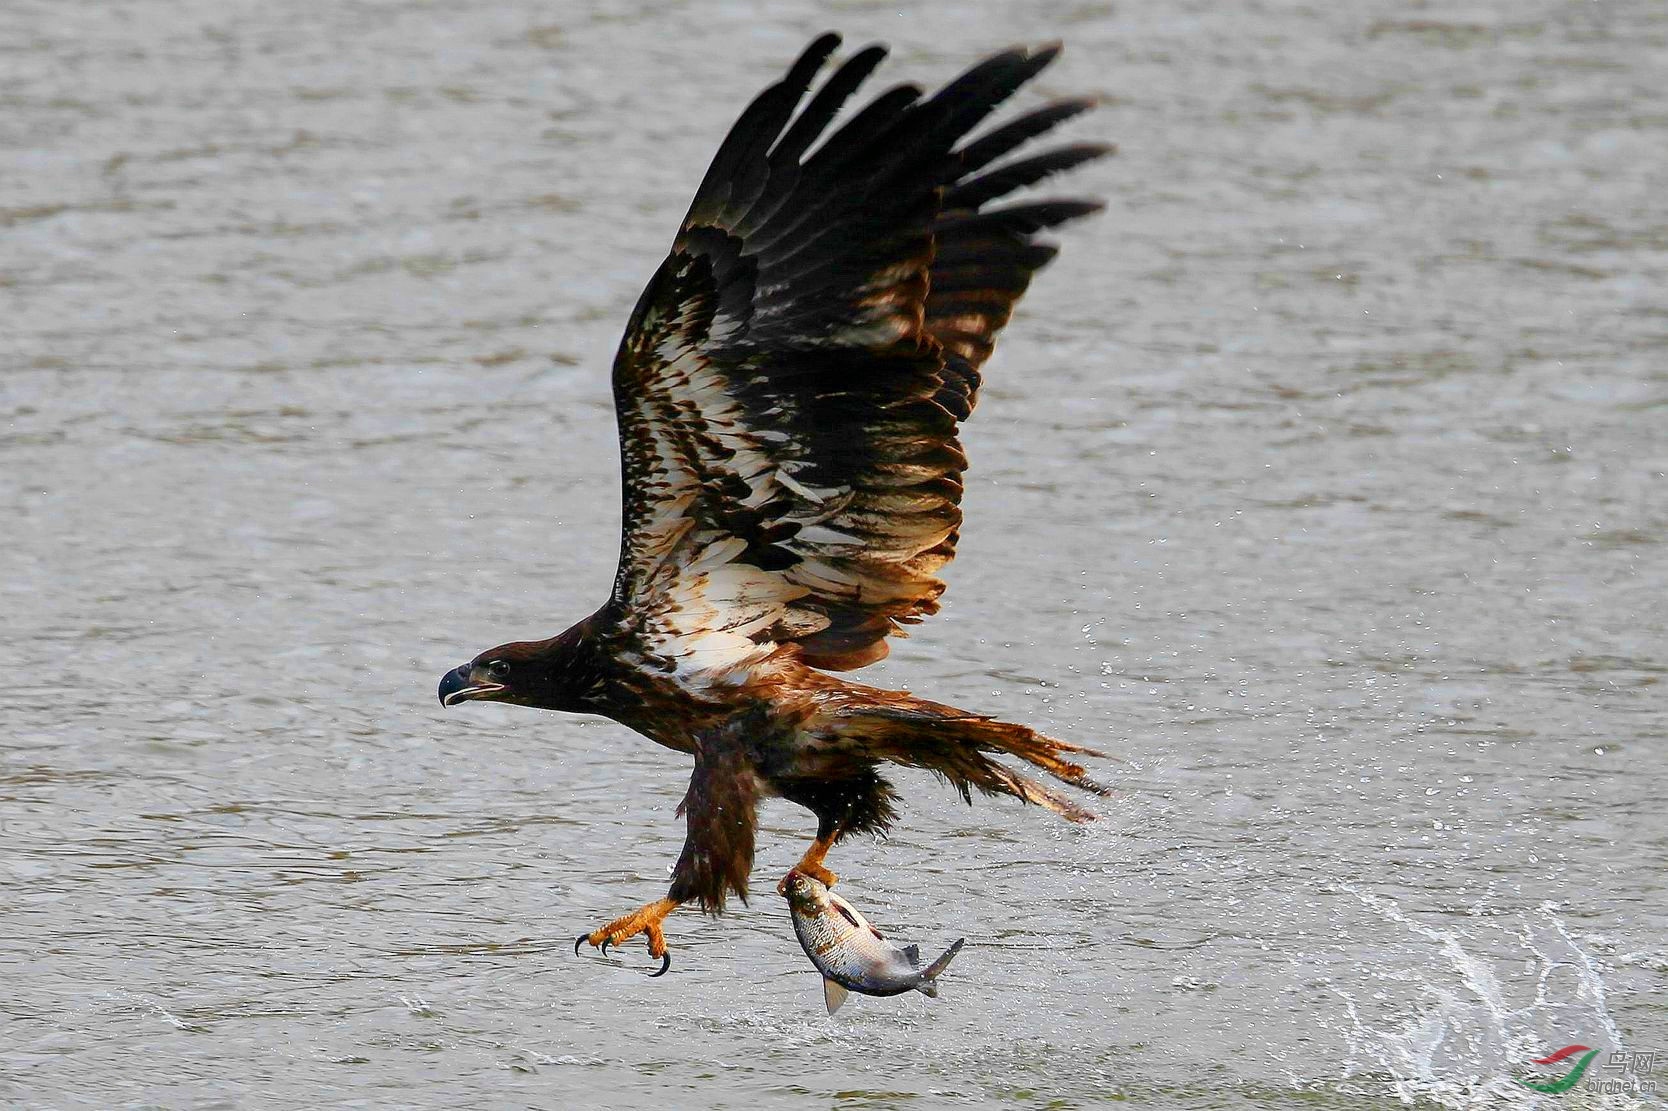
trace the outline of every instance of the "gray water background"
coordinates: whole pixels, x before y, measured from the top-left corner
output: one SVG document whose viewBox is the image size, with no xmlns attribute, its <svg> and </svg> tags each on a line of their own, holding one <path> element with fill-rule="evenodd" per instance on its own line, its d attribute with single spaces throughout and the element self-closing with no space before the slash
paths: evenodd
<svg viewBox="0 0 1668 1111">
<path fill-rule="evenodd" d="M 9 2 L 0 12 L 0 1105 L 26 1107 L 1079 1107 L 1117 1098 L 1145 1107 L 1627 1106 L 1627 1097 L 1536 1097 L 1514 1084 L 1529 1058 L 1568 1043 L 1661 1054 L 1654 1079 L 1668 1089 L 1665 549 L 1668 538 L 1668 7 L 1632 2 L 954 4 Z M 1068 50 L 1032 93 L 1104 98 L 1071 135 L 1121 146 L 1070 184 L 1110 203 L 1037 282 L 994 361 L 969 443 L 968 524 L 943 612 L 864 677 L 1031 724 L 1117 753 L 1105 822 L 1081 832 L 1011 804 L 965 806 L 927 777 L 907 774 L 908 814 L 890 841 L 841 848 L 842 891 L 883 927 L 930 950 L 969 937 L 938 999 L 857 1000 L 832 1023 L 771 887 L 810 835 L 809 816 L 781 803 L 767 811 L 753 904 L 715 922 L 684 910 L 670 921 L 674 973 L 651 981 L 640 944 L 607 961 L 574 957 L 571 937 L 659 893 L 681 841 L 682 760 L 611 724 L 490 706 L 441 712 L 432 693 L 441 672 L 494 642 L 555 632 L 599 602 L 611 577 L 619 510 L 606 368 L 621 326 L 733 114 L 824 27 L 895 44 L 884 76 L 937 81 L 1005 43 L 1062 37 Z"/>
</svg>

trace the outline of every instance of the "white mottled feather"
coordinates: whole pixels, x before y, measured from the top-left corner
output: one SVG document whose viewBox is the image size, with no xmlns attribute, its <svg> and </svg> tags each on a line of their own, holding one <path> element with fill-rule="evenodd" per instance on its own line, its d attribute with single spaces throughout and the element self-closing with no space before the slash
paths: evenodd
<svg viewBox="0 0 1668 1111">
<path fill-rule="evenodd" d="M 797 640 L 805 663 L 838 671 L 863 666 L 886 654 L 885 637 L 935 611 L 944 585 L 934 576 L 953 556 L 964 462 L 956 428 L 972 409 L 982 362 L 1033 272 L 1054 255 L 1033 234 L 1096 209 L 1091 202 L 1048 202 L 984 209 L 988 201 L 1105 152 L 1092 146 L 1064 147 L 1016 165 L 995 160 L 1088 106 L 1066 101 L 978 135 L 985 117 L 1051 62 L 1056 48 L 1004 51 L 980 62 L 938 95 L 923 97 L 900 85 L 836 126 L 841 108 L 885 53 L 870 47 L 841 65 L 808 102 L 805 97 L 839 40 L 828 34 L 813 41 L 783 79 L 756 96 L 720 146 L 666 259 L 643 294 L 614 363 L 625 484 L 625 528 L 613 600 L 624 621 L 644 635 L 643 649 L 697 683 L 722 677 Z"/>
</svg>

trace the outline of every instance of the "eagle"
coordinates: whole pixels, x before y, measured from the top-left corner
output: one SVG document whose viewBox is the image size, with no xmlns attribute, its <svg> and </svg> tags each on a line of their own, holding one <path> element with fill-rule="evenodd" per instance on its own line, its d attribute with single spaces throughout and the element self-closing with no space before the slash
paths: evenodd
<svg viewBox="0 0 1668 1111">
<path fill-rule="evenodd" d="M 966 458 L 957 431 L 976 403 L 983 365 L 1034 274 L 1058 253 L 1040 234 L 1101 209 L 1088 199 L 1013 199 L 1010 194 L 1108 153 L 1111 146 L 1080 142 L 1033 151 L 1026 145 L 1092 106 L 1091 99 L 1057 99 L 989 128 L 980 125 L 1059 54 L 1059 44 L 994 53 L 929 96 L 913 83 L 891 86 L 836 124 L 836 116 L 887 54 L 880 44 L 856 51 L 811 89 L 841 42 L 832 32 L 814 39 L 784 75 L 749 103 L 720 145 L 670 248 L 634 308 L 611 370 L 623 475 L 622 541 L 612 593 L 597 611 L 553 638 L 500 644 L 445 674 L 438 687 L 442 706 L 485 700 L 609 718 L 694 759 L 680 811 L 688 832 L 665 895 L 577 939 L 603 950 L 642 933 L 662 975 L 671 965 L 662 923 L 682 903 L 719 915 L 731 893 L 746 901 L 760 800 L 781 797 L 815 814 L 816 836 L 794 870 L 834 885 L 825 854 L 848 835 L 885 832 L 897 816 L 898 793 L 881 771 L 887 763 L 931 770 L 971 802 L 972 792 L 1013 797 L 1079 823 L 1094 812 L 996 758 L 1010 756 L 1077 790 L 1106 794 L 1074 758 L 1102 753 L 977 713 L 837 677 L 887 656 L 889 636 L 935 612 L 958 538 Z"/>
</svg>

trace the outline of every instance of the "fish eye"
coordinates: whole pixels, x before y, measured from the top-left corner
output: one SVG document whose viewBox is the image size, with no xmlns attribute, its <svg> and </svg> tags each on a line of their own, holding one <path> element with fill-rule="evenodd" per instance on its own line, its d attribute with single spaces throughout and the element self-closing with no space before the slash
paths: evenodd
<svg viewBox="0 0 1668 1111">
<path fill-rule="evenodd" d="M 495 682 L 501 682 L 508 678 L 510 670 L 509 663 L 501 659 L 490 660 L 483 665 L 483 669 L 488 677 Z"/>
</svg>

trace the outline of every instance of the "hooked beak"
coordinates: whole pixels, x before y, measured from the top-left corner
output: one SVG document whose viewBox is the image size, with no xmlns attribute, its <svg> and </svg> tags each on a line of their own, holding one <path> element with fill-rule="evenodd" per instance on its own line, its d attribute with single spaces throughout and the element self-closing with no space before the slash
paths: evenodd
<svg viewBox="0 0 1668 1111">
<path fill-rule="evenodd" d="M 445 707 L 450 707 L 466 701 L 490 698 L 505 689 L 504 685 L 472 681 L 472 665 L 465 663 L 442 676 L 438 691 L 440 703 Z"/>
</svg>

